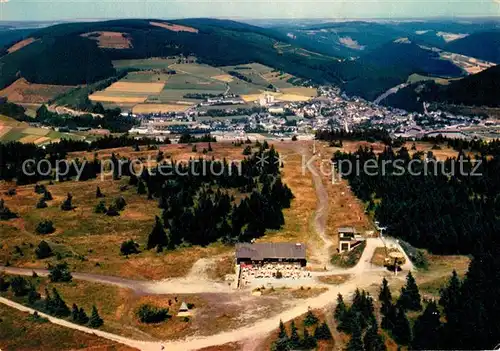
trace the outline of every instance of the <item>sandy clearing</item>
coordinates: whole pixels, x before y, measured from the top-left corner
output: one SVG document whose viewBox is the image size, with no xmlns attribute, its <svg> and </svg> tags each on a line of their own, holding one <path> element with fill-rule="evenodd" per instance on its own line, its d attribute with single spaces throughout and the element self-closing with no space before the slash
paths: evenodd
<svg viewBox="0 0 500 351">
<path fill-rule="evenodd" d="M 132 108 L 133 113 L 156 113 L 179 112 L 184 112 L 191 106 L 186 104 L 181 105 L 171 104 L 138 104 Z"/>
<path fill-rule="evenodd" d="M 221 81 L 226 82 L 232 82 L 234 80 L 232 76 L 230 75 L 218 75 L 216 76 L 212 76 L 211 78 Z"/>
<path fill-rule="evenodd" d="M 28 45 L 38 40 L 36 39 L 31 37 L 26 39 L 25 39 L 16 43 L 7 50 L 9 54 L 19 50 Z"/>
<path fill-rule="evenodd" d="M 196 29 L 192 27 L 183 26 L 183 25 L 172 24 L 164 22 L 151 22 L 149 23 L 153 26 L 160 27 L 165 29 L 177 32 L 184 31 L 184 32 L 199 33 L 198 29 Z"/>
<path fill-rule="evenodd" d="M 100 48 L 121 49 L 128 49 L 132 47 L 131 39 L 130 41 L 127 33 L 118 32 L 102 31 L 96 32 L 91 32 L 83 34 L 80 36 L 93 40 L 97 41 Z"/>
</svg>

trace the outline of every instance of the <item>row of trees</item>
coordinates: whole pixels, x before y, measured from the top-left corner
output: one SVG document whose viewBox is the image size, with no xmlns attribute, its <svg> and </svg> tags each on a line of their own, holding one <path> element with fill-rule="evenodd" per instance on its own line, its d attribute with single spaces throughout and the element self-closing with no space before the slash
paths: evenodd
<svg viewBox="0 0 500 351">
<path fill-rule="evenodd" d="M 281 320 L 280 322 L 278 335 L 276 341 L 271 345 L 271 350 L 276 351 L 303 350 L 310 350 L 316 348 L 318 340 L 331 340 L 332 338 L 331 332 L 326 322 L 319 323 L 318 317 L 310 310 L 309 310 L 303 322 L 302 336 L 300 335 L 294 320 L 293 319 L 290 325 L 290 333 Z"/>
</svg>

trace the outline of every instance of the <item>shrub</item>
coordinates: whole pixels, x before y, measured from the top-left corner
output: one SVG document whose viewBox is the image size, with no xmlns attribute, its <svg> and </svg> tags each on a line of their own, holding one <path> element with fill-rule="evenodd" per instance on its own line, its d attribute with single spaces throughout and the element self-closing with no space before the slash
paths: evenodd
<svg viewBox="0 0 500 351">
<path fill-rule="evenodd" d="M 297 141 L 298 140 L 296 135 L 295 135 L 293 136 L 292 136 L 291 140 L 293 141 Z"/>
<path fill-rule="evenodd" d="M 117 210 L 120 211 L 124 210 L 127 204 L 125 200 L 122 196 L 120 196 L 114 200 L 114 204 Z"/>
<path fill-rule="evenodd" d="M 7 291 L 10 285 L 9 280 L 8 282 L 4 276 L 0 276 L 0 292 L 4 292 Z"/>
<path fill-rule="evenodd" d="M 55 230 L 52 221 L 48 220 L 44 220 L 38 224 L 36 229 L 37 233 L 42 234 L 50 234 L 54 232 Z"/>
<path fill-rule="evenodd" d="M 36 257 L 39 259 L 44 259 L 49 257 L 53 255 L 53 254 L 52 250 L 46 241 L 42 240 L 39 244 L 37 248 L 35 250 Z"/>
<path fill-rule="evenodd" d="M 169 309 L 160 308 L 147 304 L 143 304 L 138 310 L 136 314 L 139 319 L 142 323 L 160 323 L 172 317 L 168 313 Z"/>
<path fill-rule="evenodd" d="M 67 195 L 67 197 L 61 205 L 61 209 L 64 211 L 69 211 L 73 209 L 74 208 L 72 204 L 72 196 L 69 192 Z"/>
<path fill-rule="evenodd" d="M 6 207 L 3 199 L 0 199 L 0 220 L 8 220 L 13 218 L 17 218 L 17 215 L 13 212 L 7 207 Z"/>
<path fill-rule="evenodd" d="M 116 208 L 115 204 L 111 204 L 107 210 L 106 213 L 107 216 L 118 216 L 120 215 L 117 208 Z"/>
<path fill-rule="evenodd" d="M 125 255 L 136 254 L 140 252 L 138 249 L 139 247 L 139 245 L 131 239 L 127 241 L 125 241 L 121 244 L 120 251 L 122 255 Z"/>
<path fill-rule="evenodd" d="M 46 188 L 45 185 L 39 184 L 35 184 L 35 185 L 34 189 L 35 193 L 39 194 L 43 194 L 46 192 Z"/>
<path fill-rule="evenodd" d="M 36 206 L 37 210 L 38 209 L 46 208 L 47 206 L 46 200 L 45 200 L 43 196 L 38 202 Z"/>
<path fill-rule="evenodd" d="M 47 189 L 43 194 L 43 197 L 45 201 L 49 201 L 53 200 L 53 198 L 51 194 Z"/>
<path fill-rule="evenodd" d="M 96 192 L 96 198 L 103 198 L 104 196 L 104 195 L 101 191 L 100 187 L 97 187 Z"/>
<path fill-rule="evenodd" d="M 26 279 L 17 275 L 10 280 L 10 286 L 11 290 L 15 296 L 23 296 L 27 295 L 30 289 L 29 285 Z"/>
<path fill-rule="evenodd" d="M 53 266 L 49 264 L 48 268 L 49 272 L 49 279 L 53 282 L 68 282 L 72 280 L 72 276 L 67 263 L 63 262 L 64 263 L 59 263 L 54 266 Z"/>
<path fill-rule="evenodd" d="M 100 214 L 102 213 L 106 213 L 107 211 L 107 207 L 106 209 L 105 203 L 102 199 L 95 207 L 94 209 L 94 213 Z"/>
<path fill-rule="evenodd" d="M 9 196 L 13 196 L 17 194 L 17 192 L 15 188 L 13 188 L 9 189 L 9 190 L 5 192 L 5 195 Z"/>
</svg>

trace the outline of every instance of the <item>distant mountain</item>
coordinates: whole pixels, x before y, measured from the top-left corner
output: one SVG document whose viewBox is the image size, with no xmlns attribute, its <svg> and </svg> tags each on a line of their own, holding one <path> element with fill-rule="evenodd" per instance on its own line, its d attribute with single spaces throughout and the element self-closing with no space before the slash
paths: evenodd
<svg viewBox="0 0 500 351">
<path fill-rule="evenodd" d="M 391 87 L 405 82 L 409 74 L 416 73 L 446 76 L 456 76 L 460 72 L 451 63 L 437 59 L 434 53 L 420 48 L 415 44 L 393 42 L 409 29 L 398 26 L 367 22 L 326 23 L 306 27 L 302 24 L 289 28 L 264 28 L 234 21 L 199 18 L 168 21 L 143 19 L 80 23 L 63 23 L 37 30 L 23 35 L 29 39 L 17 45 L 16 52 L 3 50 L 0 54 L 0 64 L 2 71 L 0 78 L 0 90 L 22 77 L 33 83 L 69 85 L 88 84 L 117 75 L 111 60 L 162 57 L 178 55 L 195 55 L 200 62 L 216 66 L 233 65 L 256 62 L 287 72 L 316 84 L 332 84 L 340 86 L 349 94 L 372 100 Z M 343 55 L 352 56 L 359 59 L 338 59 Z"/>
<path fill-rule="evenodd" d="M 500 63 L 500 30 L 495 31 L 490 31 L 474 33 L 464 38 L 450 42 L 443 48 L 447 51 L 453 52 L 497 63 Z"/>
<path fill-rule="evenodd" d="M 450 104 L 472 106 L 479 106 L 500 107 L 500 65 L 497 65 L 481 72 L 450 83 L 447 85 L 440 85 L 432 81 L 421 82 L 412 84 L 387 97 L 382 103 L 386 105 L 414 111 L 422 111 L 422 102 L 436 102 Z"/>
</svg>

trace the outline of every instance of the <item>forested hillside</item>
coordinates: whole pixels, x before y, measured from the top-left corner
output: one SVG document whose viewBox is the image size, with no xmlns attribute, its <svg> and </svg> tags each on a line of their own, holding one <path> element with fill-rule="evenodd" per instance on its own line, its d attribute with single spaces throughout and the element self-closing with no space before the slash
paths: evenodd
<svg viewBox="0 0 500 351">
<path fill-rule="evenodd" d="M 458 53 L 477 58 L 497 63 L 500 63 L 500 30 L 491 30 L 493 31 L 478 32 L 470 35 L 464 38 L 453 41 L 447 44 L 444 48 L 447 51 Z"/>
<path fill-rule="evenodd" d="M 447 85 L 441 85 L 431 81 L 415 83 L 410 85 L 387 97 L 382 103 L 385 105 L 400 108 L 411 111 L 423 111 L 422 102 L 438 102 L 450 104 L 461 104 L 469 106 L 481 106 L 500 107 L 500 66 L 498 65 L 477 74 L 469 76 L 457 81 L 454 81 Z"/>
<path fill-rule="evenodd" d="M 396 315 L 392 313 L 404 306 L 403 301 L 383 307 L 382 328 L 391 330 L 398 344 L 406 345 L 412 343 L 415 349 L 491 349 L 498 345 L 500 332 L 500 299 L 497 292 L 500 281 L 500 246 L 498 233 L 500 229 L 500 178 L 500 163 L 496 148 L 482 148 L 493 153 L 493 158 L 485 156 L 479 157 L 481 165 L 471 174 L 475 166 L 471 163 L 463 163 L 463 167 L 452 158 L 442 162 L 434 162 L 432 154 L 424 155 L 417 152 L 412 157 L 404 147 L 398 152 L 388 148 L 378 156 L 369 148 L 361 148 L 353 154 L 337 152 L 333 157 L 341 169 L 342 160 L 364 163 L 369 160 L 378 165 L 379 175 L 373 175 L 373 167 L 367 173 L 362 166 L 359 173 L 353 172 L 346 177 L 357 196 L 367 203 L 368 211 L 372 211 L 382 227 L 386 225 L 388 234 L 408 241 L 415 246 L 428 249 L 432 252 L 443 254 L 471 254 L 473 258 L 466 276 L 462 281 L 454 274 L 447 285 L 442 289 L 440 303 L 443 307 L 444 320 L 429 321 L 429 313 L 424 312 L 415 325 L 413 332 L 401 333 L 401 322 L 407 319 L 401 311 Z M 425 155 L 430 162 L 412 162 L 413 175 L 407 171 L 411 160 L 422 160 Z M 395 166 L 395 160 L 400 160 L 399 164 L 406 172 Z M 384 162 L 387 171 L 384 176 L 381 172 Z M 434 305 L 434 316 L 440 313 Z"/>
</svg>

